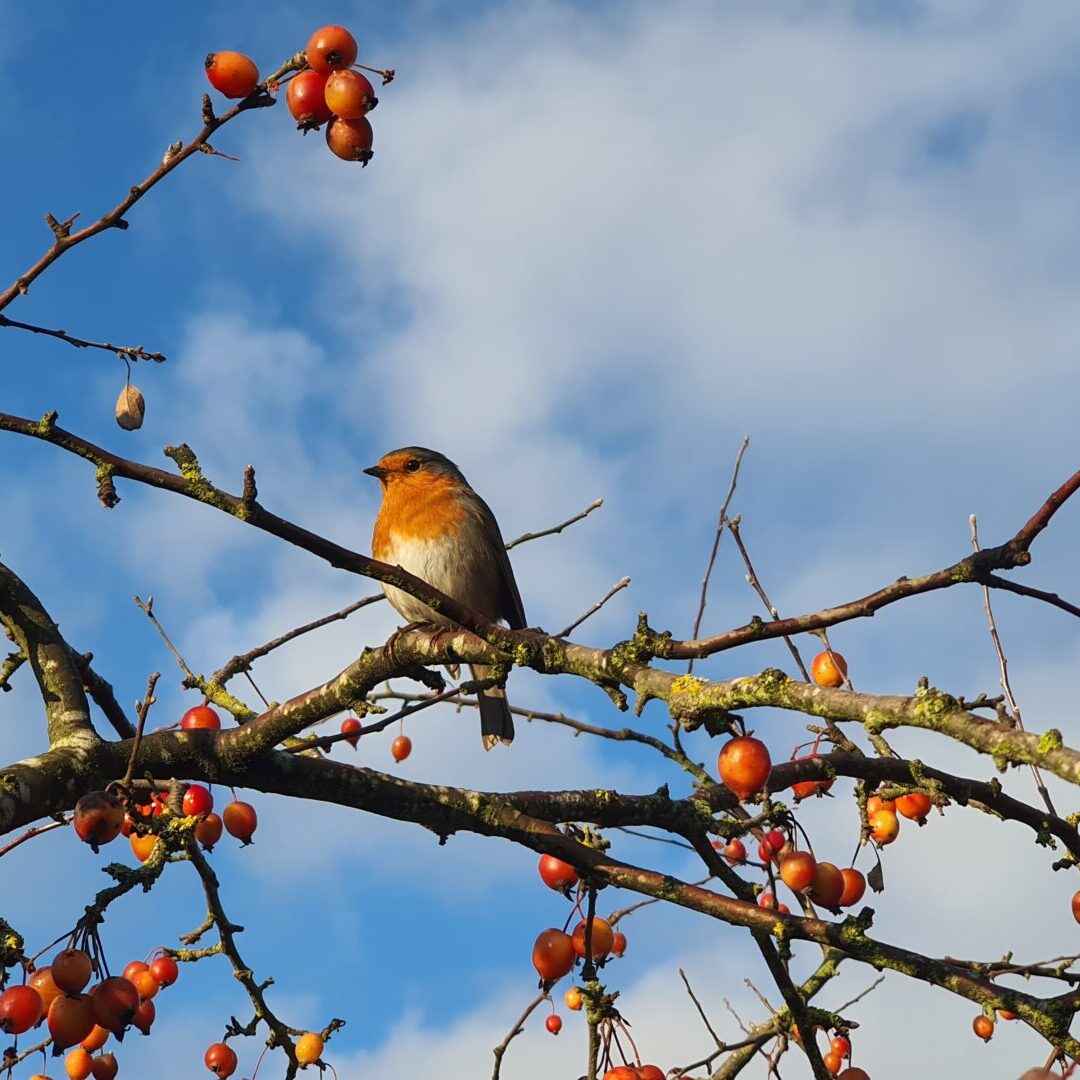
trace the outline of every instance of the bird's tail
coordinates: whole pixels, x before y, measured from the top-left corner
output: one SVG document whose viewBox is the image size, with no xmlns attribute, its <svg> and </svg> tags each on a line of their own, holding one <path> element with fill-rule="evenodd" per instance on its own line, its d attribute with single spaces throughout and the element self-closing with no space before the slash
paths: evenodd
<svg viewBox="0 0 1080 1080">
<path fill-rule="evenodd" d="M 477 700 L 480 714 L 482 740 L 485 750 L 491 750 L 498 742 L 508 746 L 514 739 L 514 726 L 511 712 L 503 688 L 491 688 L 479 692 Z M 479 680 L 490 677 L 491 668 L 485 665 L 475 665 L 470 668 L 473 678 Z"/>
</svg>

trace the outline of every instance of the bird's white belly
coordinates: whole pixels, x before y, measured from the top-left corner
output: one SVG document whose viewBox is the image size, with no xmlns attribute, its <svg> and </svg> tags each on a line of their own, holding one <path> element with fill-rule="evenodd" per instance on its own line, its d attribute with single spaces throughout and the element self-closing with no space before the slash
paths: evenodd
<svg viewBox="0 0 1080 1080">
<path fill-rule="evenodd" d="M 399 566 L 452 598 L 470 606 L 470 583 L 476 580 L 467 556 L 462 558 L 459 550 L 444 542 L 409 540 L 403 541 L 393 538 L 393 549 L 386 561 Z M 383 589 L 392 606 L 409 622 L 431 622 L 441 625 L 453 625 L 450 620 L 440 615 L 427 605 L 396 587 L 384 584 Z"/>
</svg>

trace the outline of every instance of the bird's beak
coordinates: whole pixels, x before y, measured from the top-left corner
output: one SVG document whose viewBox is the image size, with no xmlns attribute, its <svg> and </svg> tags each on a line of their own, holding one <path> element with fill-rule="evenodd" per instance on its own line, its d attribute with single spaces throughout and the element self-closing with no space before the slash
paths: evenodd
<svg viewBox="0 0 1080 1080">
<path fill-rule="evenodd" d="M 365 469 L 364 468 L 363 472 L 380 480 L 380 481 L 384 480 L 388 473 L 388 470 L 378 465 L 376 465 Z"/>
</svg>

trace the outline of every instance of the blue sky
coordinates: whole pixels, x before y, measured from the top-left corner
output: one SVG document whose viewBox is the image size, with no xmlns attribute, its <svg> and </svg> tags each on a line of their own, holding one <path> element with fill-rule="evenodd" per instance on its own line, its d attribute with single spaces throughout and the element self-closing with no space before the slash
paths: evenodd
<svg viewBox="0 0 1080 1080">
<path fill-rule="evenodd" d="M 646 608 L 654 625 L 687 634 L 716 513 L 742 435 L 753 437 L 735 505 L 759 573 L 783 613 L 806 612 L 955 560 L 968 549 L 967 514 L 978 513 L 984 544 L 1008 536 L 1076 466 L 1078 16 L 1064 6 L 1017 7 L 967 0 L 947 3 L 365 4 L 236 3 L 179 12 L 148 5 L 109 17 L 74 2 L 0 12 L 5 281 L 34 260 L 49 240 L 41 214 L 97 216 L 153 167 L 171 141 L 196 131 L 206 51 L 241 48 L 270 71 L 324 21 L 353 27 L 365 61 L 398 69 L 374 116 L 376 161 L 361 172 L 294 133 L 283 106 L 242 118 L 213 141 L 243 161 L 191 160 L 133 212 L 129 231 L 108 234 L 63 258 L 8 314 L 168 353 L 168 364 L 134 372 L 148 402 L 145 428 L 126 435 L 111 420 L 122 364 L 8 330 L 0 338 L 3 410 L 33 416 L 56 407 L 65 427 L 156 465 L 164 444 L 189 441 L 216 482 L 237 490 L 244 464 L 255 463 L 265 505 L 366 552 L 378 496 L 360 470 L 393 446 L 422 442 L 450 455 L 496 510 L 507 536 L 551 524 L 603 495 L 605 508 L 566 534 L 513 553 L 529 619 L 562 626 L 626 573 L 634 584 L 580 631 L 583 642 L 618 641 Z M 532 857 L 501 843 L 458 838 L 442 849 L 425 833 L 320 806 L 288 806 L 253 794 L 262 819 L 253 849 L 221 848 L 216 863 L 252 967 L 276 978 L 273 1000 L 290 1023 L 350 1020 L 328 1051 L 341 1076 L 435 1069 L 462 1078 L 489 1072 L 490 1052 L 532 994 L 531 940 L 563 911 L 536 879 Z M 123 485 L 117 510 L 100 510 L 89 473 L 47 446 L 2 439 L 0 551 L 130 702 L 160 668 L 160 723 L 187 708 L 174 668 L 129 597 L 147 594 L 198 671 L 369 591 L 368 587 L 198 507 Z M 1054 876 L 1024 835 L 954 811 L 890 849 L 877 933 L 929 951 L 1039 959 L 1071 950 L 1070 881 Z M 682 963 L 726 1038 L 735 1036 L 722 996 L 754 1020 L 758 1009 L 742 978 L 765 979 L 744 934 L 655 908 L 634 917 L 629 954 L 611 971 L 645 1054 L 668 1068 L 707 1048 L 674 974 Z M 416 748 L 402 775 L 487 788 L 597 785 L 644 792 L 670 777 L 642 751 L 615 752 L 530 724 L 508 753 L 482 754 L 472 719 L 446 711 L 409 724 Z M 949 591 L 835 631 L 859 689 L 904 692 L 923 674 L 955 693 L 993 692 L 997 674 L 977 592 Z M 971 1005 L 891 979 L 856 1008 L 860 1060 L 877 1080 L 910 1050 L 896 1017 L 919 1021 L 944 1073 L 979 1062 L 1008 1076 L 1043 1058 L 1038 1040 L 1017 1028 L 973 1047 Z M 1069 705 L 1079 647 L 1067 616 L 997 596 L 994 601 L 1027 724 L 1079 738 Z M 124 1044 L 127 1075 L 191 1076 L 202 1044 L 245 1006 L 223 967 L 201 964 L 161 1000 L 155 1037 Z M 5 857 L 5 874 L 31 902 L 10 904 L 4 914 L 42 944 L 70 925 L 101 878 L 93 855 L 56 833 Z M 258 666 L 266 694 L 282 698 L 323 680 L 394 626 L 381 605 Z M 148 898 L 130 898 L 106 923 L 106 944 L 118 965 L 198 923 L 203 907 L 181 867 Z M 584 1040 L 574 1021 L 554 1040 L 536 1023 L 509 1052 L 504 1076 L 578 1075 Z M 1039 543 L 1026 581 L 1080 596 L 1075 544 L 1080 511 L 1069 506 Z M 514 673 L 513 701 L 621 725 L 595 689 Z M 705 628 L 743 623 L 757 608 L 725 540 Z M 40 749 L 40 713 L 26 680 L 2 700 L 5 760 Z M 846 857 L 855 831 L 851 804 L 837 799 L 804 812 L 816 844 Z M 720 678 L 789 663 L 781 644 L 721 655 L 701 669 Z M 897 735 L 897 747 L 987 778 L 990 763 L 911 735 Z M 780 757 L 802 738 L 793 718 L 753 718 Z M 873 975 L 853 969 L 829 1001 L 851 998 Z M 386 745 L 363 746 L 357 761 L 389 768 Z M 659 731 L 664 719 L 653 704 L 641 723 Z M 626 857 L 658 857 L 620 837 Z M 697 871 L 660 851 L 674 873 Z"/>
</svg>

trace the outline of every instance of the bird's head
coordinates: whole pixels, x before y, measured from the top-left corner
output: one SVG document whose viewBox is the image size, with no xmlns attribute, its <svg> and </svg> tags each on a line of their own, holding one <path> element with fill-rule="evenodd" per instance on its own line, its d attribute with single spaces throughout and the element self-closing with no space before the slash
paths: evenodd
<svg viewBox="0 0 1080 1080">
<path fill-rule="evenodd" d="M 362 470 L 367 474 L 378 478 L 385 491 L 392 486 L 404 485 L 406 489 L 415 485 L 419 487 L 437 479 L 450 480 L 456 484 L 467 485 L 464 477 L 456 465 L 440 453 L 423 447 L 411 446 L 389 452 L 380 459 L 376 465 Z"/>
</svg>

